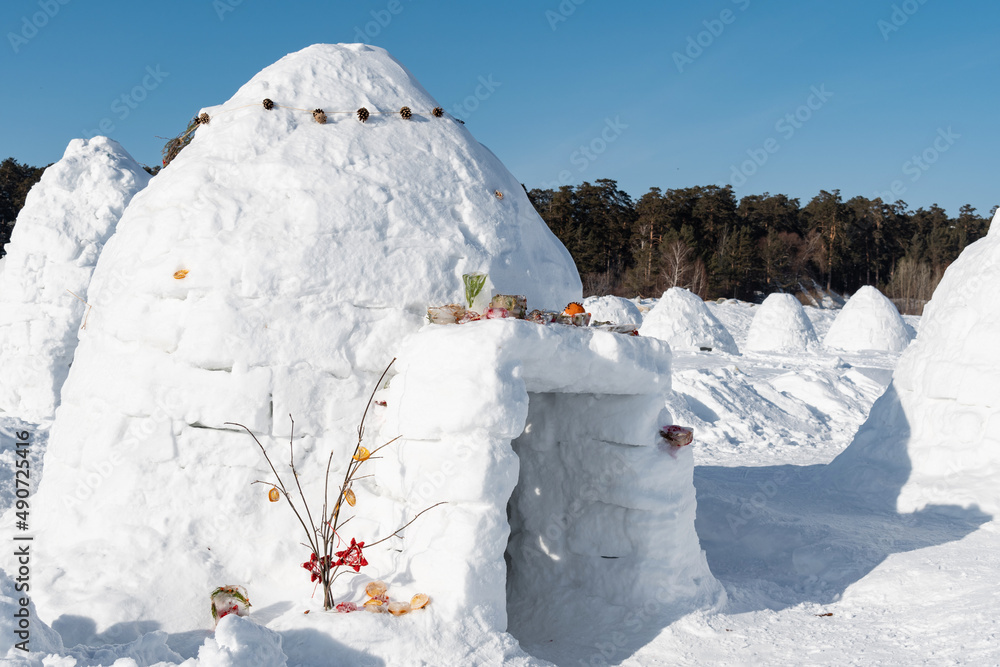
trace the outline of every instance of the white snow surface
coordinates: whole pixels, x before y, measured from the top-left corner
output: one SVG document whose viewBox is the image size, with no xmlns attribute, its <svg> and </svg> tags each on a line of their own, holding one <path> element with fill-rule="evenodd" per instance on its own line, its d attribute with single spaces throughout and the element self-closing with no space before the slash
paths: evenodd
<svg viewBox="0 0 1000 667">
<path fill-rule="evenodd" d="M 996 344 L 1000 315 L 1000 300 L 996 288 L 1000 280 L 1000 214 L 993 220 L 989 235 L 967 247 L 946 272 L 924 311 L 918 337 L 902 356 L 888 391 L 878 401 L 852 444 L 832 466 L 837 484 L 880 496 L 904 513 L 931 509 L 967 516 L 981 511 L 996 515 L 1000 509 L 1000 349 Z"/>
<path fill-rule="evenodd" d="M 117 142 L 99 135 L 91 139 L 75 139 L 69 143 L 62 158 L 47 168 L 39 182 L 31 189 L 17 219 L 0 275 L 0 394 L 0 410 L 34 423 L 52 418 L 78 341 L 77 333 L 86 315 L 87 307 L 70 293 L 88 301 L 88 288 L 99 255 L 133 196 L 147 185 L 151 177 Z"/>
<path fill-rule="evenodd" d="M 584 310 L 592 314 L 591 325 L 600 322 L 608 322 L 614 324 L 640 326 L 643 320 L 643 315 L 638 306 L 631 300 L 611 295 L 595 297 L 588 297 L 583 301 Z"/>
<path fill-rule="evenodd" d="M 117 625 L 100 634 L 84 617 L 68 615 L 55 624 L 67 645 L 85 644 L 53 653 L 8 654 L 12 664 L 76 666 L 89 665 L 208 665 L 220 646 L 244 656 L 274 645 L 271 636 L 247 626 L 253 622 L 279 634 L 288 665 L 356 664 L 361 665 L 540 665 L 544 656 L 559 665 L 704 665 L 709 664 L 840 665 L 847 664 L 990 665 L 1000 663 L 1000 624 L 995 613 L 996 572 L 1000 565 L 1000 529 L 985 515 L 930 512 L 899 514 L 894 503 L 880 503 L 855 488 L 831 489 L 828 463 L 845 448 L 890 379 L 899 354 L 873 351 L 838 352 L 781 355 L 748 353 L 740 358 L 674 351 L 670 364 L 672 392 L 666 406 L 674 422 L 695 427 L 694 454 L 698 536 L 716 578 L 725 586 L 728 602 L 723 610 L 704 609 L 677 619 L 653 600 L 623 613 L 613 606 L 605 614 L 592 606 L 550 605 L 530 629 L 541 643 L 524 636 L 530 658 L 509 634 L 497 634 L 478 612 L 454 624 L 433 613 L 395 617 L 367 614 L 324 614 L 308 596 L 267 603 L 251 586 L 251 617 L 226 621 L 244 632 L 211 633 L 206 590 L 198 590 L 205 612 L 200 631 L 164 635 L 148 626 Z M 489 379 L 498 377 L 489 360 L 505 356 L 493 343 L 503 341 L 510 323 L 484 322 L 491 334 L 471 337 L 462 358 L 470 358 L 481 340 L 484 359 L 470 373 L 486 368 Z M 738 341 L 745 340 L 756 305 L 730 301 L 709 306 Z M 447 382 L 451 368 L 439 365 L 439 382 L 469 424 L 485 413 L 463 399 L 486 395 L 466 379 L 454 387 Z M 448 457 L 437 466 L 411 471 L 411 479 L 427 478 L 409 499 L 415 507 L 434 494 Z M 0 450 L 4 460 L 12 454 L 15 423 L 0 417 Z M 389 589 L 410 591 L 407 573 L 388 568 L 372 574 L 396 576 Z M 805 310 L 820 334 L 829 326 L 833 311 Z M 561 382 L 558 371 L 532 359 L 530 374 Z M 535 592 L 541 608 L 550 592 L 565 600 L 563 588 L 539 582 Z M 577 426 L 559 419 L 571 443 L 590 425 L 585 414 Z M 466 469 L 462 448 L 454 448 L 451 474 L 460 480 Z M 461 326 L 427 331 L 431 339 L 458 339 Z M 46 447 L 45 428 L 31 430 L 33 457 Z M 530 415 L 543 393 L 530 395 L 527 423 L 545 417 L 549 410 Z M 607 377 L 607 367 L 571 369 L 571 380 L 590 372 Z M 196 582 L 169 581 L 173 595 L 198 586 Z M 242 540 L 241 523 L 223 526 L 229 540 Z M 14 487 L 12 466 L 0 468 L 4 483 Z M 388 448 L 392 455 L 421 456 L 421 451 Z M 364 570 L 349 585 L 356 592 L 367 581 Z M 122 575 L 145 567 L 145 561 L 124 565 Z M 366 493 L 358 499 L 367 508 L 378 496 Z M 301 591 L 304 581 L 296 577 L 288 590 Z M 489 387 L 513 389 L 516 385 L 491 381 Z M 11 527 L 15 516 L 7 512 L 1 525 Z M 402 390 L 394 381 L 381 397 Z M 553 399 L 574 402 L 572 394 L 552 395 Z M 566 518 L 555 511 L 554 532 Z M 567 478 L 561 489 L 573 493 L 573 483 Z M 581 581 L 579 590 L 591 590 L 593 581 Z M 629 374 L 600 382 L 629 381 Z M 597 627 L 580 619 L 604 619 Z M 55 650 L 40 641 L 37 649 Z M 423 343 L 413 350 L 435 348 Z"/>
<path fill-rule="evenodd" d="M 675 287 L 667 290 L 653 308 L 645 316 L 638 334 L 666 340 L 674 350 L 696 351 L 703 347 L 730 354 L 739 354 L 738 348 L 731 334 L 712 313 L 702 299 L 688 290 Z"/>
<path fill-rule="evenodd" d="M 783 352 L 788 353 L 805 352 L 818 346 L 819 342 L 813 327 L 800 302 L 794 295 L 785 293 L 773 293 L 765 299 L 755 314 L 748 333 L 746 342 L 742 349 L 746 351 L 765 352 Z"/>
<path fill-rule="evenodd" d="M 826 346 L 851 351 L 866 350 L 903 351 L 912 340 L 912 332 L 900 315 L 894 304 L 876 288 L 871 286 L 863 286 L 850 298 L 838 315 L 823 341 Z"/>
</svg>

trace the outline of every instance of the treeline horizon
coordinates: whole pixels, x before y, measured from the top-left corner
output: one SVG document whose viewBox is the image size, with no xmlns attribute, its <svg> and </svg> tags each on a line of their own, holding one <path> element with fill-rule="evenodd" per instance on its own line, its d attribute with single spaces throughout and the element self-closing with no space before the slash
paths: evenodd
<svg viewBox="0 0 1000 667">
<path fill-rule="evenodd" d="M 809 291 L 816 285 L 840 293 L 852 293 L 864 285 L 874 285 L 896 302 L 901 312 L 919 314 L 948 266 L 967 245 L 987 234 L 996 206 L 984 217 L 966 203 L 953 219 L 937 204 L 911 211 L 905 201 L 888 202 L 856 196 L 844 202 L 839 190 L 822 190 L 803 206 L 799 199 L 768 192 L 736 198 L 731 186 L 697 186 L 663 190 L 655 186 L 635 201 L 610 178 L 554 189 L 524 189 L 537 212 L 570 252 L 583 281 L 584 295 L 656 296 L 673 286 L 685 287 L 705 299 L 724 297 L 757 302 L 769 293 Z M 18 214 L 31 187 L 40 179 L 45 168 L 21 164 L 11 157 L 0 163 L 0 257 L 4 256 Z"/>
<path fill-rule="evenodd" d="M 903 200 L 892 203 L 856 196 L 844 202 L 839 189 L 821 191 L 806 204 L 782 194 L 747 195 L 737 200 L 731 186 L 698 186 L 664 190 L 654 187 L 636 201 L 618 187 L 614 179 L 600 179 L 575 186 L 527 190 L 528 197 L 544 221 L 570 252 L 582 277 L 585 295 L 658 296 L 671 287 L 685 287 L 705 299 L 725 297 L 757 302 L 772 292 L 810 291 L 815 286 L 848 295 L 865 285 L 874 285 L 893 300 L 903 313 L 920 314 L 944 272 L 966 246 L 985 235 L 997 206 L 984 218 L 969 204 L 962 206 L 957 217 L 951 218 L 936 204 L 912 211 Z"/>
</svg>

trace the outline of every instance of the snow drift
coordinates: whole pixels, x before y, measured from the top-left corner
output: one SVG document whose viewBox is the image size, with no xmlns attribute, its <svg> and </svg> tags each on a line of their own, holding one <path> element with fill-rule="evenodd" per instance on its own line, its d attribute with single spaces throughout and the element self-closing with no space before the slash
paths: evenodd
<svg viewBox="0 0 1000 667">
<path fill-rule="evenodd" d="M 738 354 L 737 346 L 731 334 L 710 311 L 702 299 L 688 290 L 675 287 L 665 291 L 661 298 L 645 317 L 639 331 L 640 335 L 658 338 L 667 341 L 673 349 L 697 351 L 702 348 L 734 354 Z"/>
<path fill-rule="evenodd" d="M 243 423 L 286 460 L 292 415 L 295 420 L 294 454 L 305 492 L 317 505 L 328 455 L 332 450 L 336 477 L 350 458 L 364 401 L 405 336 L 422 327 L 427 305 L 462 300 L 462 274 L 487 271 L 500 292 L 526 295 L 530 307 L 555 309 L 581 297 L 580 279 L 570 256 L 534 211 L 517 179 L 455 119 L 430 113 L 438 105 L 407 71 L 382 49 L 360 45 L 316 45 L 285 57 L 256 75 L 225 104 L 204 110 L 210 118 L 187 147 L 129 207 L 104 251 L 91 284 L 92 312 L 63 392 L 63 403 L 51 432 L 45 475 L 36 496 L 38 605 L 43 618 L 58 613 L 91 618 L 100 632 L 113 624 L 139 632 L 150 624 L 169 632 L 209 627 L 207 594 L 218 585 L 242 583 L 258 608 L 310 591 L 300 528 L 285 506 L 267 502 L 266 487 L 250 485 L 271 475 L 250 437 L 226 422 Z M 397 498 L 385 497 L 374 480 L 368 493 L 359 487 L 359 518 L 350 525 L 360 539 L 386 536 L 410 518 Z M 385 565 L 394 542 L 387 541 L 371 561 Z M 320 125 L 306 109 L 325 108 L 328 122 Z M 372 115 L 361 124 L 353 110 L 365 106 Z M 409 121 L 398 114 L 405 104 L 414 111 Z M 377 433 L 378 414 L 371 416 L 370 433 Z"/>
<path fill-rule="evenodd" d="M 905 350 L 912 338 L 910 331 L 893 303 L 873 286 L 863 286 L 850 298 L 835 320 L 823 341 L 826 346 L 850 351 L 869 350 L 880 350 L 898 352 Z"/>
<path fill-rule="evenodd" d="M 133 196 L 147 185 L 151 176 L 116 142 L 100 135 L 89 140 L 77 139 L 70 142 L 61 160 L 46 169 L 39 183 L 30 190 L 16 223 L 0 277 L 0 396 L 0 410 L 33 423 L 52 417 L 78 341 L 77 333 L 88 308 L 70 293 L 88 301 L 88 287 L 99 255 Z"/>
<path fill-rule="evenodd" d="M 1000 358 L 995 334 L 1000 326 L 1000 300 L 997 289 L 1000 279 L 1000 213 L 993 219 L 989 235 L 967 247 L 948 269 L 924 311 L 918 338 L 902 355 L 888 390 L 876 403 L 851 445 L 830 465 L 837 485 L 880 495 L 893 502 L 901 512 L 917 511 L 930 505 L 978 507 L 994 514 L 1000 512 Z"/>
<path fill-rule="evenodd" d="M 793 294 L 775 293 L 767 297 L 756 312 L 748 332 L 745 350 L 761 352 L 804 352 L 817 345 L 818 340 L 813 327 L 798 299 Z"/>
</svg>

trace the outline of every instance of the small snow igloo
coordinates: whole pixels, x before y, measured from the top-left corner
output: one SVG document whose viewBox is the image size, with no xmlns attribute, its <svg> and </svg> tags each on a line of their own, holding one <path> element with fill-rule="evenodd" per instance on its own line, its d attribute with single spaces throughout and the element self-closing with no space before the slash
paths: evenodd
<svg viewBox="0 0 1000 667">
<path fill-rule="evenodd" d="M 918 337 L 902 354 L 887 391 L 873 406 L 870 415 L 849 447 L 829 465 L 832 483 L 844 489 L 881 498 L 901 512 L 912 512 L 935 506 L 944 511 L 976 507 L 995 516 L 1000 510 L 1000 348 L 997 344 L 997 331 L 1000 326 L 1000 212 L 994 218 L 988 235 L 967 247 L 948 268 L 924 311 Z"/>
<path fill-rule="evenodd" d="M 825 346 L 851 351 L 874 350 L 900 352 L 907 348 L 912 338 L 912 334 L 893 303 L 876 288 L 872 286 L 863 286 L 852 296 L 838 315 L 824 339 Z"/>
<path fill-rule="evenodd" d="M 640 336 L 654 337 L 666 341 L 676 350 L 696 351 L 703 350 L 719 351 L 731 354 L 738 354 L 737 344 L 728 330 L 711 312 L 700 297 L 683 288 L 673 287 L 663 293 L 661 298 L 645 317 L 639 331 Z"/>
<path fill-rule="evenodd" d="M 710 572 L 694 528 L 695 496 L 691 447 L 675 449 L 662 445 L 657 430 L 670 420 L 664 401 L 670 389 L 670 350 L 662 341 L 560 325 L 543 326 L 519 320 L 493 320 L 469 324 L 428 327 L 405 342 L 388 394 L 387 434 L 404 435 L 376 472 L 381 483 L 416 510 L 433 500 L 448 501 L 408 529 L 405 569 L 421 582 L 434 582 L 440 613 L 459 618 L 475 611 L 500 632 L 506 628 L 527 647 L 581 623 L 613 624 L 651 600 L 662 609 L 680 614 L 718 604 L 724 593 Z"/>
<path fill-rule="evenodd" d="M 766 298 L 755 314 L 748 332 L 745 350 L 760 352 L 803 352 L 818 346 L 819 342 L 813 327 L 798 299 L 794 295 L 783 293 L 773 293 Z"/>
<path fill-rule="evenodd" d="M 78 331 L 87 314 L 88 287 L 102 248 L 114 232 L 123 212 L 135 194 L 147 185 L 151 176 L 116 142 L 100 135 L 89 140 L 75 139 L 69 143 L 62 158 L 46 169 L 39 183 L 31 189 L 17 220 L 0 275 L 0 399 L 0 410 L 33 423 L 52 418 L 78 342 Z"/>
</svg>

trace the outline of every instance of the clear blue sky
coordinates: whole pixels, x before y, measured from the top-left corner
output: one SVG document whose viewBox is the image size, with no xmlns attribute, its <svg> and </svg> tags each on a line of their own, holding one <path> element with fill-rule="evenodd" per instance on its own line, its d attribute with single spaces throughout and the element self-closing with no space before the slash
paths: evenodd
<svg viewBox="0 0 1000 667">
<path fill-rule="evenodd" d="M 840 189 L 845 199 L 858 195 L 904 199 L 912 208 L 938 203 L 953 215 L 967 202 L 985 216 L 1000 199 L 998 148 L 1000 3 L 993 0 L 784 0 L 639 1 L 575 0 L 432 2 L 428 0 L 357 0 L 353 2 L 234 0 L 5 0 L 0 7 L 0 155 L 40 166 L 59 159 L 69 139 L 96 133 L 101 124 L 141 162 L 158 165 L 164 138 L 178 134 L 201 107 L 222 103 L 261 68 L 309 44 L 364 41 L 387 48 L 529 188 L 612 178 L 636 199 L 653 186 L 664 188 L 733 183 L 738 194 L 784 193 L 806 202 L 822 189 Z"/>
</svg>

